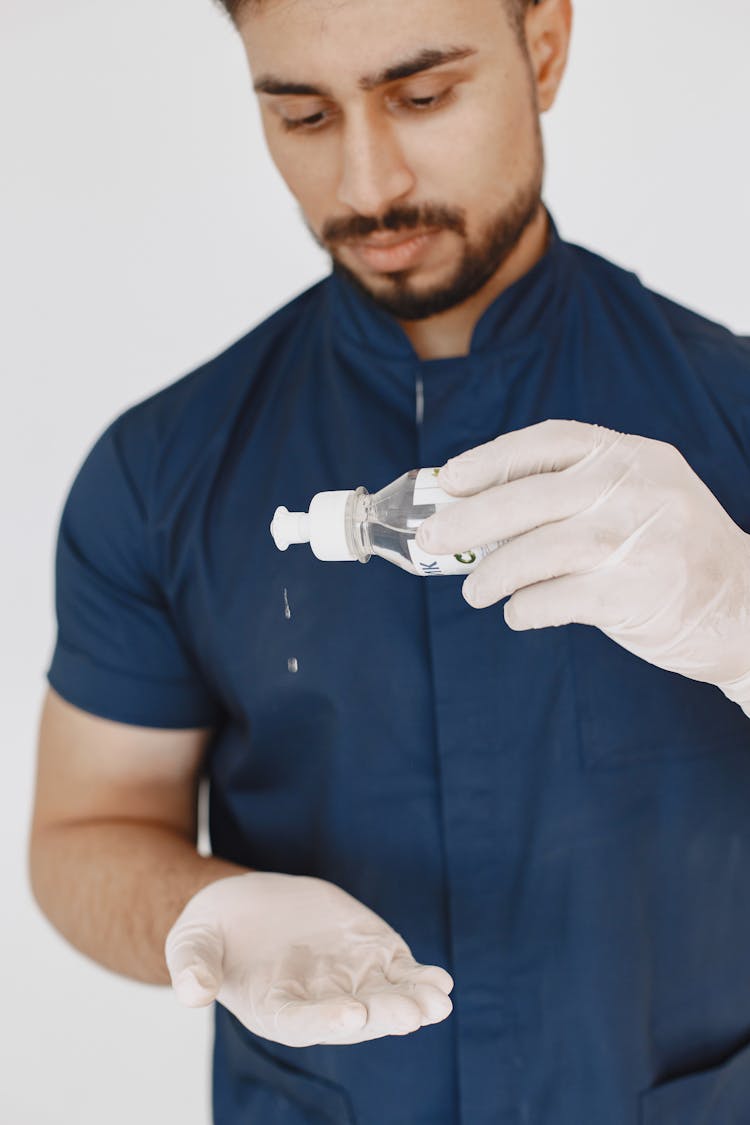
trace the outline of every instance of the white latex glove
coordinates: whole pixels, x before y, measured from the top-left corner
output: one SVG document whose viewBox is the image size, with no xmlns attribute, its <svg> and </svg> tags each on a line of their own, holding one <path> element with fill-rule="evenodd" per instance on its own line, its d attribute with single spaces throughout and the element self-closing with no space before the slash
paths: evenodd
<svg viewBox="0 0 750 1125">
<path fill-rule="evenodd" d="M 673 445 L 577 421 L 551 420 L 503 435 L 446 462 L 437 479 L 446 493 L 465 498 L 447 506 L 420 525 L 416 544 L 436 554 L 463 552 L 474 546 L 513 538 L 485 557 L 463 584 L 463 596 L 472 607 L 484 608 L 512 594 L 504 609 L 506 623 L 515 630 L 579 623 L 593 625 L 630 652 L 659 667 L 718 686 L 750 716 L 750 536 L 737 526 Z"/>
<path fill-rule="evenodd" d="M 426 1024 L 439 1022 L 453 1011 L 449 995 L 454 983 L 449 973 L 439 967 L 418 965 L 403 939 L 374 912 L 334 884 L 314 877 L 262 872 L 252 872 L 220 879 L 200 890 L 189 901 L 166 937 L 165 954 L 174 990 L 181 1001 L 189 1007 L 204 1006 L 217 999 L 251 1031 L 268 1040 L 299 1047 L 322 1043 L 349 1044 L 391 1035 L 405 1035 Z"/>
</svg>

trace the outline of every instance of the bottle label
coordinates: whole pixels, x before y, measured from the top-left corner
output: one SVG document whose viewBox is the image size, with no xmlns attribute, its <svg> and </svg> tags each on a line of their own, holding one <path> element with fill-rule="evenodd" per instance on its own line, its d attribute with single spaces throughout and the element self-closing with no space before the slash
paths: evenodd
<svg viewBox="0 0 750 1125">
<path fill-rule="evenodd" d="M 455 555 L 430 555 L 418 547 L 414 539 L 408 541 L 408 547 L 411 558 L 420 573 L 426 576 L 440 576 L 460 574 L 466 574 L 475 569 L 481 560 L 500 544 L 494 543 L 489 544 Z"/>
<path fill-rule="evenodd" d="M 432 555 L 419 548 L 413 538 L 408 543 L 409 552 L 413 563 L 424 576 L 438 576 L 466 574 L 474 570 L 481 560 L 500 545 L 496 542 L 473 548 L 456 555 Z M 437 469 L 426 468 L 419 471 L 415 480 L 413 496 L 413 502 L 415 506 L 425 505 L 439 507 L 455 502 L 458 498 L 450 495 L 441 489 L 437 483 Z"/>
<path fill-rule="evenodd" d="M 426 468 L 419 471 L 415 479 L 413 495 L 413 502 L 415 506 L 428 505 L 440 506 L 458 499 L 445 492 L 438 484 L 438 469 Z"/>
</svg>

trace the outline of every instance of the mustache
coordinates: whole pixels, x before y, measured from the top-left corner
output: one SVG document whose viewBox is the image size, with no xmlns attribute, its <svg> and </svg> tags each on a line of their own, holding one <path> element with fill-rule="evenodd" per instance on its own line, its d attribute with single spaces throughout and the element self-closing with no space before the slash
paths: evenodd
<svg viewBox="0 0 750 1125">
<path fill-rule="evenodd" d="M 465 215 L 463 211 L 438 205 L 427 204 L 420 207 L 413 206 L 390 209 L 382 219 L 361 215 L 357 215 L 344 219 L 333 219 L 325 223 L 321 235 L 322 241 L 329 246 L 366 238 L 370 235 L 379 232 L 394 232 L 422 229 L 446 229 L 454 231 L 460 235 L 465 235 L 466 231 Z"/>
</svg>

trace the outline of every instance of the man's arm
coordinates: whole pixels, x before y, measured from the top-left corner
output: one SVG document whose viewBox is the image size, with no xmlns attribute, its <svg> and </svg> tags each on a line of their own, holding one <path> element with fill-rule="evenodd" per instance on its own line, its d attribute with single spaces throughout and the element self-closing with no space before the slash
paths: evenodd
<svg viewBox="0 0 750 1125">
<path fill-rule="evenodd" d="M 80 951 L 114 971 L 147 983 L 168 984 L 173 980 L 177 997 L 193 1008 L 218 1000 L 254 1033 L 294 1047 L 323 1042 L 354 1043 L 391 1034 L 406 1034 L 449 1015 L 453 980 L 442 967 L 419 965 L 403 938 L 371 910 L 337 886 L 319 878 L 251 870 L 196 852 L 198 779 L 210 729 L 160 730 L 111 722 L 81 711 L 50 690 L 44 703 L 39 734 L 37 787 L 29 850 L 31 881 L 36 900 L 52 924 Z"/>
<path fill-rule="evenodd" d="M 163 953 L 166 934 L 190 898 L 206 884 L 250 870 L 218 858 L 200 856 L 197 851 L 197 797 L 201 763 L 212 729 L 166 730 L 127 725 L 99 718 L 75 707 L 48 688 L 39 725 L 36 790 L 28 853 L 31 884 L 36 901 L 52 925 L 79 951 L 116 972 L 147 983 L 167 985 L 171 982 Z"/>
</svg>

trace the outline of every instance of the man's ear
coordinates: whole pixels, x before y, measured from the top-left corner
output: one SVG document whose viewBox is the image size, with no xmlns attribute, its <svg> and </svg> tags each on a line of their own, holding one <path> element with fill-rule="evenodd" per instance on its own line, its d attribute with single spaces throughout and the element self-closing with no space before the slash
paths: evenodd
<svg viewBox="0 0 750 1125">
<path fill-rule="evenodd" d="M 525 19 L 525 29 L 527 48 L 536 87 L 540 113 L 550 109 L 554 103 L 565 71 L 570 41 L 573 15 L 571 0 L 540 0 L 529 5 Z"/>
</svg>

